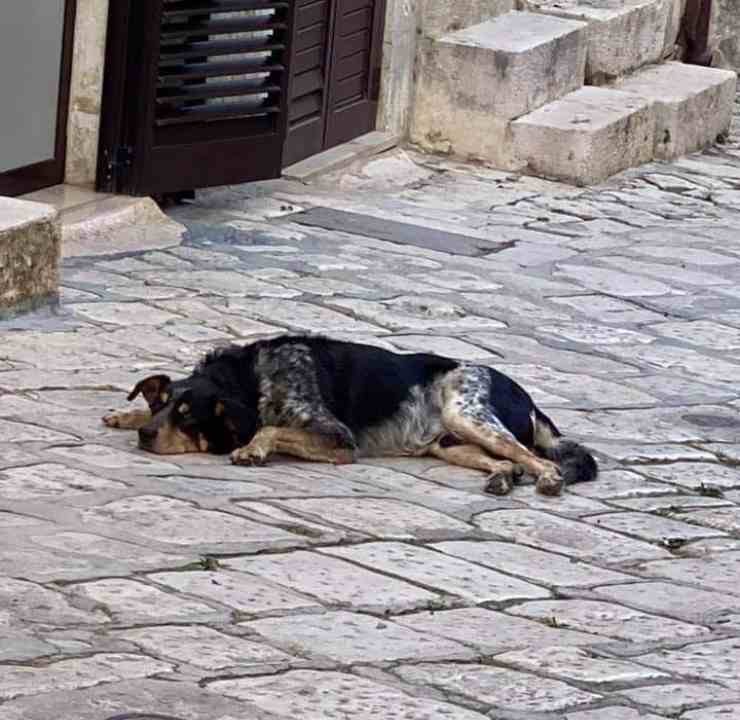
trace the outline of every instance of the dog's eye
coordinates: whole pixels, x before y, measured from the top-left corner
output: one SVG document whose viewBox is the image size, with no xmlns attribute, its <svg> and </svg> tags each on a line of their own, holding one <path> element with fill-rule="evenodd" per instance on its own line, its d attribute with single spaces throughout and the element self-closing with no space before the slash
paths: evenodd
<svg viewBox="0 0 740 720">
<path fill-rule="evenodd" d="M 160 395 L 160 401 L 165 405 L 169 402 L 170 398 L 170 394 L 167 392 L 162 392 Z"/>
<path fill-rule="evenodd" d="M 181 403 L 178 408 L 178 412 L 183 416 L 187 416 L 190 412 L 191 409 L 189 404 L 185 403 Z"/>
</svg>

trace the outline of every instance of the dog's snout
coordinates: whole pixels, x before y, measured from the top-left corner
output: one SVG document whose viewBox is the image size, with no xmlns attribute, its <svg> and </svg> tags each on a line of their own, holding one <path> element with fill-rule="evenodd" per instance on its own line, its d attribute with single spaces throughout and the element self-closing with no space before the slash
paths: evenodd
<svg viewBox="0 0 740 720">
<path fill-rule="evenodd" d="M 138 430 L 140 445 L 145 446 L 150 446 L 154 441 L 157 435 L 157 431 L 158 430 L 146 427 L 143 427 Z"/>
</svg>

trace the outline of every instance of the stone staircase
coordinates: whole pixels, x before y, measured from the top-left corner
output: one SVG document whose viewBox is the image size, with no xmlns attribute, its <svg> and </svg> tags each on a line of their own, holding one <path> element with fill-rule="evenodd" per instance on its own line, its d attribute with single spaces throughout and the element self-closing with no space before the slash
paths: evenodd
<svg viewBox="0 0 740 720">
<path fill-rule="evenodd" d="M 694 66 L 664 60 L 672 55 L 682 13 L 682 0 L 525 0 L 520 11 L 504 0 L 467 0 L 460 5 L 468 10 L 455 19 L 453 27 L 473 23 L 452 32 L 435 15 L 424 30 L 417 73 L 416 94 L 410 139 L 425 149 L 483 162 L 505 170 L 519 171 L 582 185 L 597 183 L 624 169 L 655 159 L 670 159 L 705 147 L 729 129 L 736 86 L 735 72 Z"/>
</svg>

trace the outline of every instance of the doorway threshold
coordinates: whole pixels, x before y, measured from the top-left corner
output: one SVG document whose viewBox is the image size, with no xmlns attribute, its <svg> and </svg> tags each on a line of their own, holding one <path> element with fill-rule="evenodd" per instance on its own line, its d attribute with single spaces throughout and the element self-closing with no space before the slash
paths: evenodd
<svg viewBox="0 0 740 720">
<path fill-rule="evenodd" d="M 367 159 L 397 146 L 400 141 L 400 134 L 380 131 L 374 131 L 310 157 L 283 169 L 282 178 L 302 182 L 307 182 L 319 175 L 342 168 L 358 160 Z"/>
<path fill-rule="evenodd" d="M 21 199 L 44 203 L 53 207 L 58 211 L 62 234 L 61 252 L 62 258 L 89 256 L 114 255 L 170 247 L 180 244 L 185 228 L 168 217 L 151 198 L 126 196 L 95 192 L 91 189 L 64 184 L 51 187 L 26 195 Z"/>
</svg>

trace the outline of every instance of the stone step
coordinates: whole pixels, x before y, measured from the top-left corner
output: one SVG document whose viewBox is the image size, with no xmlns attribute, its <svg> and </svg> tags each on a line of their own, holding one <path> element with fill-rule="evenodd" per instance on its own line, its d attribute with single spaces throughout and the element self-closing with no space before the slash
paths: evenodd
<svg viewBox="0 0 740 720">
<path fill-rule="evenodd" d="M 601 85 L 645 65 L 657 62 L 672 50 L 678 34 L 682 4 L 681 0 L 525 0 L 525 7 L 532 11 L 588 23 L 588 43 L 586 73 L 586 83 Z"/>
<path fill-rule="evenodd" d="M 58 272 L 60 248 L 60 230 L 56 210 L 48 205 L 0 196 L 0 320 L 24 311 L 31 310 L 56 301 L 58 290 Z"/>
<path fill-rule="evenodd" d="M 58 185 L 25 195 L 22 199 L 45 204 L 58 212 L 62 240 L 61 247 L 61 258 L 106 255 L 174 246 L 179 244 L 185 231 L 184 227 L 167 216 L 151 198 L 116 195 L 95 192 L 86 188 L 67 185 Z"/>
<path fill-rule="evenodd" d="M 732 71 L 708 68 L 674 62 L 670 62 L 643 69 L 625 79 L 617 85 L 618 89 L 636 94 L 654 103 L 656 122 L 655 145 L 655 158 L 670 159 L 699 150 L 716 141 L 718 137 L 729 130 L 733 111 L 737 81 L 737 75 Z"/>
<path fill-rule="evenodd" d="M 421 34 L 426 38 L 434 38 L 472 26 L 501 15 L 516 9 L 517 0 L 456 0 L 452 2 L 448 0 L 417 0 Z"/>
<path fill-rule="evenodd" d="M 513 169 L 507 140 L 509 122 L 581 86 L 584 80 L 586 45 L 586 23 L 526 12 L 509 12 L 493 19 L 442 37 L 429 44 L 420 63 L 416 89 L 416 101 L 411 132 L 412 140 L 427 149 L 490 162 L 499 167 Z"/>
<path fill-rule="evenodd" d="M 511 123 L 514 151 L 526 166 L 528 172 L 549 178 L 564 180 L 579 185 L 587 185 L 597 183 L 622 170 L 652 160 L 655 138 L 655 110 L 651 102 L 634 94 L 612 89 L 586 86 Z"/>
</svg>

